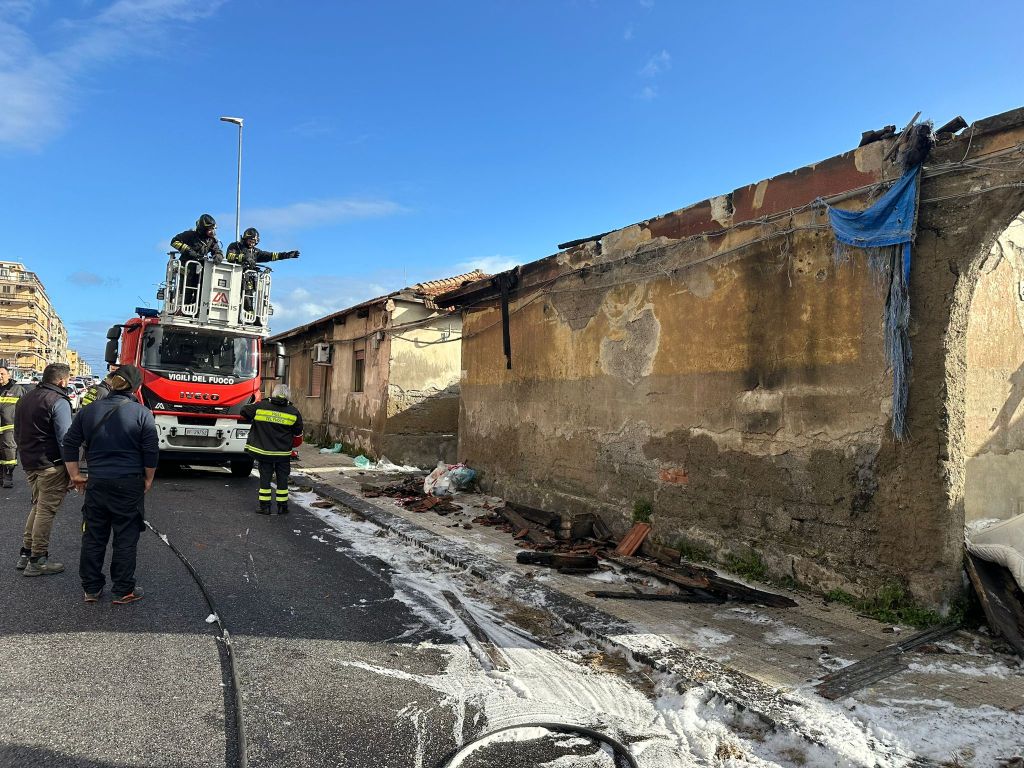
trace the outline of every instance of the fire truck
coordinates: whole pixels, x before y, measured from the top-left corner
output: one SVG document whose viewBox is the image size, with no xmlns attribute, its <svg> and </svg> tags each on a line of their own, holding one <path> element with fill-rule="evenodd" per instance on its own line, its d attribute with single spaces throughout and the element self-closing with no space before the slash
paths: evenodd
<svg viewBox="0 0 1024 768">
<path fill-rule="evenodd" d="M 244 450 L 250 425 L 239 423 L 241 407 L 260 399 L 261 378 L 278 378 L 278 371 L 283 369 L 283 348 L 279 344 L 267 358 L 274 361 L 274 371 L 262 371 L 264 342 L 269 333 L 271 270 L 223 262 L 181 261 L 171 253 L 164 281 L 157 293 L 160 309 L 136 308 L 136 316 L 108 330 L 105 358 L 108 365 L 133 363 L 144 373 L 139 399 L 153 412 L 158 432 L 161 461 L 190 464 L 229 466 L 233 476 L 249 476 L 254 462 Z"/>
</svg>

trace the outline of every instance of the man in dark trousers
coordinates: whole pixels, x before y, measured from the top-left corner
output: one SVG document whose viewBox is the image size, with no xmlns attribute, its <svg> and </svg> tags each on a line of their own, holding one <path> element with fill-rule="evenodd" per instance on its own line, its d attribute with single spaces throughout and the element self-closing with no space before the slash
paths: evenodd
<svg viewBox="0 0 1024 768">
<path fill-rule="evenodd" d="M 14 421 L 16 405 L 25 392 L 22 386 L 13 381 L 10 371 L 6 366 L 0 366 L 0 487 L 7 488 L 13 488 L 13 475 L 17 460 L 17 455 L 14 431 Z"/>
<path fill-rule="evenodd" d="M 303 421 L 298 409 L 289 401 L 290 391 L 286 385 L 279 384 L 274 387 L 271 398 L 243 407 L 241 411 L 241 422 L 252 422 L 245 450 L 258 461 L 260 481 L 258 514 L 270 515 L 272 494 L 277 504 L 277 514 L 286 514 L 288 510 L 290 463 L 293 447 L 300 442 L 303 431 Z M 272 492 L 271 477 L 276 477 L 276 489 Z"/>
<path fill-rule="evenodd" d="M 55 516 L 68 490 L 69 482 L 68 472 L 63 462 L 61 446 L 72 419 L 71 405 L 67 395 L 67 389 L 70 379 L 70 367 L 65 363 L 53 363 L 45 367 L 40 385 L 19 399 L 15 413 L 15 438 L 22 466 L 26 473 L 32 490 L 32 507 L 26 521 L 21 552 L 16 567 L 26 577 L 59 574 L 65 569 L 62 563 L 49 561 L 49 543 Z"/>
<path fill-rule="evenodd" d="M 142 373 L 135 365 L 123 365 L 109 376 L 111 391 L 108 396 L 81 410 L 75 418 L 64 441 L 64 458 L 70 477 L 76 488 L 85 492 L 80 570 L 85 602 L 97 602 L 106 582 L 102 570 L 108 543 L 113 531 L 113 542 L 110 572 L 114 604 L 126 604 L 141 599 L 144 594 L 135 579 L 137 542 L 144 527 L 144 495 L 151 487 L 158 462 L 158 436 L 152 413 L 135 399 L 133 393 L 142 385 Z M 81 474 L 79 463 L 80 451 L 83 447 L 88 468 L 88 479 Z"/>
</svg>

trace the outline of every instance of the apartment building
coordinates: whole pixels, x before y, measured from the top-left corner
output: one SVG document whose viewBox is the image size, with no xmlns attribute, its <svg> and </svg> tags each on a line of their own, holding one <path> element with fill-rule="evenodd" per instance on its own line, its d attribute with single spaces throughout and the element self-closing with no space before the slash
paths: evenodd
<svg viewBox="0 0 1024 768">
<path fill-rule="evenodd" d="M 68 361 L 68 340 L 66 328 L 52 305 L 43 285 L 36 274 L 19 262 L 0 261 L 0 362 L 24 372 L 41 371 L 49 362 Z"/>
</svg>

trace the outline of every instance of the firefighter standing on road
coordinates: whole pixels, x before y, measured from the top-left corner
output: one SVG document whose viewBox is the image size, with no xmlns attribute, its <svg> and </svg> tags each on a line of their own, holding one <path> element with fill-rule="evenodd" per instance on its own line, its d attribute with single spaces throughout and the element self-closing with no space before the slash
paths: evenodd
<svg viewBox="0 0 1024 768">
<path fill-rule="evenodd" d="M 301 443 L 303 431 L 303 421 L 298 409 L 289 401 L 290 391 L 286 385 L 280 384 L 274 387 L 271 398 L 243 407 L 241 411 L 241 422 L 252 422 L 245 450 L 258 461 L 260 480 L 258 514 L 271 515 L 271 498 L 276 501 L 278 514 L 286 514 L 288 510 L 288 486 L 292 448 Z M 276 481 L 276 490 L 272 491 L 271 484 L 272 476 Z"/>
<path fill-rule="evenodd" d="M 7 488 L 13 488 L 13 475 L 17 460 L 14 430 L 14 418 L 16 405 L 25 392 L 22 386 L 13 381 L 8 368 L 0 365 L 0 487 Z"/>
</svg>

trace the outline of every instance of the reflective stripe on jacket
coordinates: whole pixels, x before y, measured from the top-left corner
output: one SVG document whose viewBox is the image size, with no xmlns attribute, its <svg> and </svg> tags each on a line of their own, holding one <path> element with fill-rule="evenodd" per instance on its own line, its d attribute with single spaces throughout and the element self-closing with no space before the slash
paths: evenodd
<svg viewBox="0 0 1024 768">
<path fill-rule="evenodd" d="M 19 400 L 25 393 L 24 388 L 12 380 L 7 383 L 7 385 L 0 387 L 0 432 L 8 432 L 13 430 L 15 410 Z"/>
<path fill-rule="evenodd" d="M 272 459 L 290 459 L 294 438 L 303 434 L 303 423 L 301 415 L 296 407 L 284 398 L 269 398 L 243 407 L 241 411 L 241 421 L 251 423 L 246 450 L 257 458 Z"/>
</svg>

